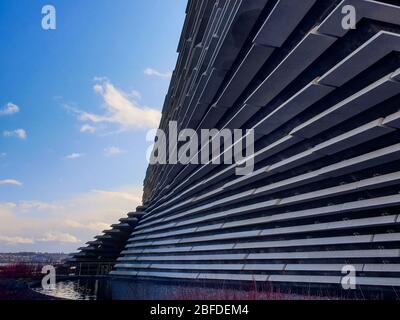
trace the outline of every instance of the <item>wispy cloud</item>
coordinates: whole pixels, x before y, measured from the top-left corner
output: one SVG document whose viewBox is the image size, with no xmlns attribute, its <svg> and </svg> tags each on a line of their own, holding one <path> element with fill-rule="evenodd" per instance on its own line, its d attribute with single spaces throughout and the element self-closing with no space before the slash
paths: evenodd
<svg viewBox="0 0 400 320">
<path fill-rule="evenodd" d="M 85 156 L 83 153 L 73 153 L 71 154 L 66 156 L 65 158 L 68 160 L 75 160 L 81 158 Z"/>
<path fill-rule="evenodd" d="M 110 227 L 110 224 L 109 224 L 102 222 L 91 222 L 83 224 L 78 221 L 70 220 L 64 220 L 63 222 L 64 226 L 75 229 L 81 229 L 93 231 L 98 232 L 105 230 Z"/>
<path fill-rule="evenodd" d="M 30 211 L 34 210 L 39 211 L 55 211 L 60 209 L 61 208 L 57 205 L 50 203 L 39 201 L 23 201 L 19 203 L 19 208 L 23 211 Z"/>
<path fill-rule="evenodd" d="M 0 153 L 0 158 L 3 158 L 7 156 L 7 153 Z"/>
<path fill-rule="evenodd" d="M 66 233 L 58 233 L 48 232 L 50 233 L 46 233 L 46 235 L 42 238 L 40 238 L 36 241 L 43 242 L 55 242 L 66 243 L 70 243 L 74 244 L 75 243 L 79 243 L 80 241 L 78 238 L 70 234 Z"/>
<path fill-rule="evenodd" d="M 166 72 L 164 73 L 152 68 L 148 68 L 144 70 L 144 74 L 148 76 L 153 76 L 167 79 L 171 79 L 172 75 L 172 72 Z"/>
<path fill-rule="evenodd" d="M 4 243 L 12 245 L 31 244 L 35 243 L 34 242 L 34 240 L 29 238 L 18 237 L 14 237 L 0 236 L 0 243 Z"/>
<path fill-rule="evenodd" d="M 16 186 L 21 187 L 23 185 L 20 181 L 12 179 L 6 179 L 4 180 L 0 180 L 0 185 L 5 185 Z"/>
<path fill-rule="evenodd" d="M 27 138 L 27 134 L 25 130 L 23 129 L 15 129 L 17 130 L 9 131 L 4 131 L 3 134 L 4 137 L 15 137 L 20 139 L 23 140 Z"/>
<path fill-rule="evenodd" d="M 112 191 L 97 190 L 93 190 L 91 191 L 95 194 L 101 195 L 100 196 L 108 199 L 121 200 L 127 200 L 135 202 L 138 200 L 137 195 L 136 193 L 131 193 L 119 191 L 118 192 Z"/>
<path fill-rule="evenodd" d="M 90 113 L 69 105 L 65 105 L 66 108 L 76 114 L 77 114 L 79 120 L 90 126 L 82 127 L 86 133 L 98 129 L 101 124 L 115 125 L 119 128 L 118 132 L 128 131 L 134 129 L 158 128 L 161 117 L 161 112 L 155 109 L 139 105 L 132 96 L 132 94 L 127 94 L 123 91 L 116 88 L 106 77 L 97 77 L 96 79 L 101 82 L 96 83 L 93 88 L 95 92 L 102 98 L 104 105 L 105 113 L 101 114 Z"/>
<path fill-rule="evenodd" d="M 4 107 L 0 108 L 0 116 L 11 115 L 19 112 L 20 110 L 18 106 L 10 102 L 11 103 L 6 104 Z"/>
<path fill-rule="evenodd" d="M 110 148 L 105 148 L 104 151 L 105 156 L 109 157 L 116 156 L 127 152 L 117 147 L 108 147 Z"/>
<path fill-rule="evenodd" d="M 88 124 L 83 124 L 85 125 L 81 126 L 80 132 L 85 133 L 94 133 L 96 132 L 96 128 Z"/>
</svg>

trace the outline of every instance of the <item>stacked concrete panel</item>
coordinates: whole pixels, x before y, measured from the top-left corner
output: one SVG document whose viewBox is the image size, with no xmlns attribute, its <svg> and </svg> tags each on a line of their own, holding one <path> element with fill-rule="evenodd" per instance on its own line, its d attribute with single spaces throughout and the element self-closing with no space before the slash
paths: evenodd
<svg viewBox="0 0 400 320">
<path fill-rule="evenodd" d="M 131 234 L 141 218 L 143 217 L 144 213 L 140 211 L 142 207 L 138 207 L 136 212 L 129 212 L 126 218 L 121 218 L 119 223 L 112 225 L 110 229 L 104 230 L 102 234 L 95 237 L 93 241 L 86 242 L 87 246 L 78 249 L 79 252 L 72 254 L 65 264 L 71 267 L 75 274 L 84 275 L 102 275 L 107 274 L 110 272 L 121 252 L 124 248 Z"/>
<path fill-rule="evenodd" d="M 255 129 L 255 172 L 245 176 L 235 175 L 237 164 L 149 165 L 144 187 L 145 214 L 133 232 L 112 273 L 137 279 L 252 281 L 292 284 L 341 285 L 343 265 L 353 265 L 357 272 L 357 284 L 363 286 L 400 287 L 400 52 L 400 8 L 395 1 L 339 0 L 191 0 L 188 4 L 186 21 L 178 49 L 179 57 L 165 102 L 160 128 L 168 132 L 168 121 L 177 121 L 179 129 L 192 128 L 198 131 L 205 128 Z M 350 5 L 356 9 L 356 29 L 343 29 L 343 8 Z"/>
</svg>

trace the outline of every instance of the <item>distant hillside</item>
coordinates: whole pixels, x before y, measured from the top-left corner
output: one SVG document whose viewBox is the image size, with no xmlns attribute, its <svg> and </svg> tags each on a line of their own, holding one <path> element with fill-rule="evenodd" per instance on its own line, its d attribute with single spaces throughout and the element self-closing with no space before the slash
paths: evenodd
<svg viewBox="0 0 400 320">
<path fill-rule="evenodd" d="M 11 263 L 19 263 L 23 262 L 28 263 L 57 263 L 61 262 L 69 256 L 63 253 L 45 253 L 23 252 L 18 253 L 0 253 L 0 264 Z"/>
</svg>

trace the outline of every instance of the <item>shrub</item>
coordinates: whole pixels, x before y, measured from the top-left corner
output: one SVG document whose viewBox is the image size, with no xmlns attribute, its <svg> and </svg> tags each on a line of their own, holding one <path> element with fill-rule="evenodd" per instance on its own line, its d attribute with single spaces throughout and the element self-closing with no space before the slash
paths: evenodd
<svg viewBox="0 0 400 320">
<path fill-rule="evenodd" d="M 11 264 L 1 267 L 0 268 L 0 278 L 7 279 L 33 278 L 35 278 L 41 275 L 41 266 L 37 264 L 21 263 L 13 263 L 15 264 Z"/>
</svg>

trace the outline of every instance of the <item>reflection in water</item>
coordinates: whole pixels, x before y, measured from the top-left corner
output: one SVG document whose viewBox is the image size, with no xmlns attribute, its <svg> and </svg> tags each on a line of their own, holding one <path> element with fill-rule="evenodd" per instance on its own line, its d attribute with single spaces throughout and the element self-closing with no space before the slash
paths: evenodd
<svg viewBox="0 0 400 320">
<path fill-rule="evenodd" d="M 107 282 L 103 280 L 96 280 L 80 279 L 82 280 L 57 282 L 55 290 L 45 290 L 42 288 L 35 288 L 34 291 L 38 292 L 45 295 L 58 298 L 72 300 L 103 300 L 107 299 Z"/>
</svg>

